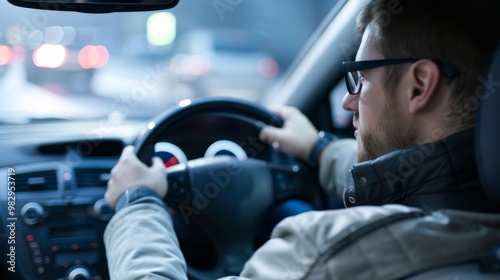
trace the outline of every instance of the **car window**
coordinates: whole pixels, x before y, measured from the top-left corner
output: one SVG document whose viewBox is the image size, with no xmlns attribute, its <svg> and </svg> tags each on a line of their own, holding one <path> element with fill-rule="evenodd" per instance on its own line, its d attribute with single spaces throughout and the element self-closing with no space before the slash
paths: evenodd
<svg viewBox="0 0 500 280">
<path fill-rule="evenodd" d="M 329 99 L 331 111 L 331 120 L 337 134 L 342 137 L 352 137 L 353 133 L 352 121 L 353 119 L 353 112 L 351 111 L 344 110 L 342 106 L 342 101 L 346 93 L 346 87 L 345 82 L 343 79 L 334 86 L 329 95 Z"/>
<path fill-rule="evenodd" d="M 258 102 L 269 92 L 286 71 L 302 47 L 326 14 L 337 1 L 333 0 L 302 1 L 296 0 L 284 1 L 280 0 L 226 1 L 189 0 L 180 2 L 175 8 L 163 11 L 101 14 L 87 14 L 71 12 L 36 10 L 14 7 L 6 1 L 0 2 L 0 122 L 19 122 L 37 119 L 96 119 L 105 118 L 119 120 L 134 118 L 150 118 L 182 100 L 191 100 L 205 96 L 234 96 Z"/>
</svg>

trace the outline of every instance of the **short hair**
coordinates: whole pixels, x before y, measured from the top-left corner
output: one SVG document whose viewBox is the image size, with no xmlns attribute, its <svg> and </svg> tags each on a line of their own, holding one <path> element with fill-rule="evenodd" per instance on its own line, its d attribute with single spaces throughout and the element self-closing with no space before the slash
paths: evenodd
<svg viewBox="0 0 500 280">
<path fill-rule="evenodd" d="M 499 13 L 500 1 L 492 0 L 478 0 L 474 1 L 458 0 L 371 0 L 357 17 L 357 32 L 362 35 L 370 23 L 374 23 L 375 33 L 374 44 L 387 59 L 412 57 L 417 58 L 427 58 L 443 63 L 449 63 L 455 65 L 460 71 L 460 75 L 451 79 L 443 78 L 452 88 L 453 92 L 449 113 L 444 116 L 446 122 L 453 128 L 459 130 L 474 126 L 478 102 L 477 90 L 486 71 L 493 53 L 497 46 L 500 34 Z M 407 64 L 390 66 L 386 68 L 384 85 L 386 89 L 394 88 Z"/>
</svg>

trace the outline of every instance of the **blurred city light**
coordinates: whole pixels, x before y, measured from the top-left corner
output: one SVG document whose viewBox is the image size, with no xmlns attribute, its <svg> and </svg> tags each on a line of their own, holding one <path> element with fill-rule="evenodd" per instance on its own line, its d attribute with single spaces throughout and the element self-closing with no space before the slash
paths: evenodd
<svg viewBox="0 0 500 280">
<path fill-rule="evenodd" d="M 208 73 L 210 69 L 210 60 L 208 57 L 201 55 L 194 55 L 196 56 L 191 56 L 190 63 L 191 74 L 196 75 L 204 75 Z"/>
<path fill-rule="evenodd" d="M 27 34 L 25 40 L 26 40 L 26 44 L 30 49 L 34 49 L 40 46 L 44 41 L 44 37 L 43 33 L 39 30 L 34 30 L 28 33 Z"/>
<path fill-rule="evenodd" d="M 265 78 L 272 78 L 279 74 L 279 67 L 278 63 L 274 60 L 269 58 L 264 58 L 266 59 L 261 59 L 258 63 L 257 70 L 260 75 Z"/>
<path fill-rule="evenodd" d="M 49 44 L 60 44 L 64 36 L 64 31 L 62 27 L 60 26 L 52 26 L 46 28 L 44 34 L 44 41 Z"/>
<path fill-rule="evenodd" d="M 7 29 L 7 33 L 6 40 L 8 44 L 13 45 L 18 45 L 23 43 L 22 38 L 22 32 L 21 28 L 16 26 L 12 26 Z"/>
<path fill-rule="evenodd" d="M 26 55 L 25 52 L 24 48 L 20 46 L 15 46 L 12 48 L 13 52 L 13 59 L 11 60 L 11 64 L 19 64 L 23 62 Z"/>
<path fill-rule="evenodd" d="M 33 61 L 36 66 L 46 68 L 57 68 L 63 65 L 66 61 L 68 56 L 68 52 L 65 46 L 60 45 L 56 44 L 44 44 L 35 49 L 33 56 Z"/>
<path fill-rule="evenodd" d="M 107 64 L 109 57 L 109 53 L 106 47 L 102 46 L 87 45 L 80 50 L 78 57 L 78 61 L 81 67 L 85 69 L 100 68 Z"/>
<path fill-rule="evenodd" d="M 147 23 L 147 39 L 149 43 L 154 46 L 163 46 L 171 44 L 175 40 L 176 36 L 176 19 L 174 15 L 168 12 L 161 12 L 153 14 L 148 18 Z"/>
<path fill-rule="evenodd" d="M 12 60 L 13 56 L 13 50 L 8 46 L 0 45 L 0 65 L 5 65 L 9 63 Z"/>
<path fill-rule="evenodd" d="M 62 26 L 63 34 L 63 38 L 62 38 L 60 43 L 64 45 L 68 45 L 72 43 L 75 40 L 76 32 L 73 26 L 65 26 L 63 28 Z"/>
</svg>

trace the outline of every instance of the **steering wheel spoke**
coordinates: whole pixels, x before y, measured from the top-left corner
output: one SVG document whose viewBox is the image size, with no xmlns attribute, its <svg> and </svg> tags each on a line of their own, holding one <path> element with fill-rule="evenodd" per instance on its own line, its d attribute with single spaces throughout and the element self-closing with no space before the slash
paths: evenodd
<svg viewBox="0 0 500 280">
<path fill-rule="evenodd" d="M 190 197 L 189 194 L 189 185 L 187 169 L 185 164 L 179 164 L 168 168 L 166 176 L 168 187 L 168 191 L 167 195 L 165 199 L 166 202 L 173 202 L 184 203 L 188 202 Z"/>
<path fill-rule="evenodd" d="M 299 195 L 303 190 L 302 180 L 300 176 L 300 169 L 298 165 L 288 166 L 281 165 L 277 164 L 268 164 L 270 170 L 272 175 L 273 181 L 274 192 L 275 202 L 284 200 L 290 197 L 294 197 Z"/>
</svg>

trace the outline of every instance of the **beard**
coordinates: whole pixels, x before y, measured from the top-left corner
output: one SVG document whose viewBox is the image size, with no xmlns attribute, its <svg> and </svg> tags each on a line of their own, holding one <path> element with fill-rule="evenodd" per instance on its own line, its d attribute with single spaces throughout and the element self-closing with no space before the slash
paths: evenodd
<svg viewBox="0 0 500 280">
<path fill-rule="evenodd" d="M 414 129 L 402 118 L 402 114 L 398 113 L 397 104 L 386 104 L 381 117 L 379 122 L 376 127 L 364 127 L 362 133 L 358 133 L 358 149 L 356 155 L 356 162 L 359 163 L 366 161 L 375 159 L 390 152 L 416 145 L 416 134 Z M 355 123 L 359 113 L 357 111 L 354 117 Z"/>
</svg>

